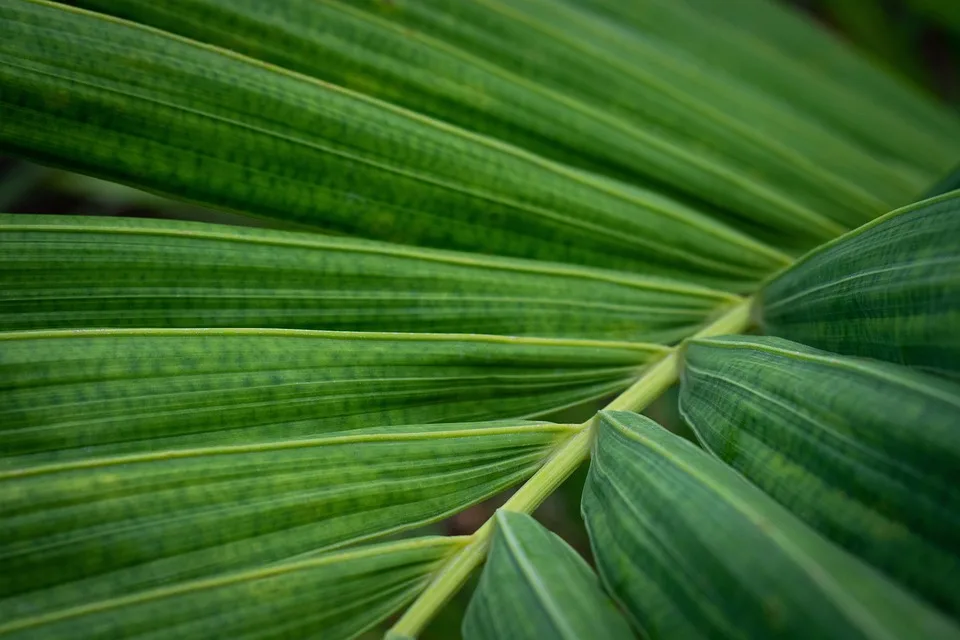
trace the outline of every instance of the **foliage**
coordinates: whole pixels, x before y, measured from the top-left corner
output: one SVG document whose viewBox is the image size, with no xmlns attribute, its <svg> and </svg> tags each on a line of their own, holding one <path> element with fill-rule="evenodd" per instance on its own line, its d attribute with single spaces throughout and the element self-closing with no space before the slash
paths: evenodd
<svg viewBox="0 0 960 640">
<path fill-rule="evenodd" d="M 960 119 L 778 5 L 762 0 L 280 0 L 75 0 L 0 0 L 0 146 L 13 154 L 213 208 L 270 220 L 278 229 L 88 216 L 0 215 L 0 637 L 356 637 L 397 614 L 388 638 L 415 638 L 489 554 L 462 626 L 465 638 L 679 637 L 956 638 L 960 568 L 960 195 L 952 169 L 960 156 Z M 597 571 L 528 515 L 589 456 L 582 506 Z M 418 529 L 518 486 L 496 515 L 468 537 L 418 535 Z M 637 414 L 679 380 L 679 408 L 702 448 Z M 560 410 L 602 400 L 607 408 L 580 425 L 551 422 Z"/>
</svg>

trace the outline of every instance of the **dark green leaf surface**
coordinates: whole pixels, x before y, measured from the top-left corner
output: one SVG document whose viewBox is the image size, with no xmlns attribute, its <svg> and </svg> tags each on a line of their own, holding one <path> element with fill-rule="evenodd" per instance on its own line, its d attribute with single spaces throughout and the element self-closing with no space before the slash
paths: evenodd
<svg viewBox="0 0 960 640">
<path fill-rule="evenodd" d="M 652 148 L 663 147 L 665 142 L 689 152 L 682 164 L 673 159 L 664 172 L 673 176 L 687 164 L 703 163 L 733 170 L 739 179 L 695 185 L 684 175 L 687 190 L 755 221 L 793 229 L 795 234 L 815 236 L 829 232 L 823 218 L 852 225 L 876 215 L 878 203 L 891 194 L 898 203 L 922 189 L 860 149 L 800 113 L 737 81 L 736 70 L 690 61 L 687 42 L 701 37 L 696 30 L 670 40 L 659 40 L 625 29 L 623 20 L 613 24 L 567 3 L 542 0 L 459 2 L 451 0 L 397 0 L 391 8 L 373 0 L 358 3 L 395 22 L 426 33 L 518 75 L 616 115 L 637 130 L 654 134 L 636 142 Z M 797 231 L 803 219 L 811 225 L 806 231 Z"/>
<path fill-rule="evenodd" d="M 101 327 L 272 327 L 279 328 L 474 333 L 625 340 L 669 344 L 692 334 L 709 317 L 738 299 L 730 295 L 679 283 L 573 266 L 439 251 L 319 235 L 169 221 L 87 217 L 0 215 L 0 327 L 6 330 Z"/>
<path fill-rule="evenodd" d="M 786 229 L 810 243 L 833 236 L 839 228 L 831 219 L 859 222 L 917 195 L 915 186 L 896 192 L 900 177 L 855 146 L 834 136 L 799 152 L 786 127 L 778 127 L 775 135 L 758 131 L 757 123 L 738 109 L 716 109 L 716 92 L 731 91 L 701 77 L 690 79 L 694 69 L 684 62 L 682 43 L 651 45 L 586 13 L 552 2 L 548 10 L 558 25 L 537 14 L 538 1 L 509 2 L 513 15 L 498 3 L 433 2 L 427 1 L 389 3 L 327 0 L 283 0 L 267 3 L 256 0 L 180 0 L 158 3 L 147 0 L 82 0 L 81 5 L 244 53 L 511 143 L 559 161 L 633 181 L 650 182 L 689 198 L 703 199 L 734 214 L 744 212 L 771 229 Z M 875 167 L 889 178 L 872 183 L 848 167 Z M 505 32 L 511 40 L 506 56 L 501 47 Z M 574 73 L 563 68 L 573 62 Z"/>
<path fill-rule="evenodd" d="M 952 191 L 960 190 L 960 165 L 955 168 L 938 182 L 926 193 L 925 198 L 931 198 L 946 194 Z"/>
<path fill-rule="evenodd" d="M 684 40 L 703 65 L 711 63 L 730 69 L 739 82 L 747 81 L 767 93 L 862 142 L 893 160 L 897 158 L 911 165 L 943 169 L 960 140 L 960 123 L 950 112 L 854 50 L 850 44 L 815 24 L 812 18 L 786 3 L 767 0 L 732 0 L 724 3 L 713 0 L 641 0 L 627 3 L 610 0 L 574 0 L 616 10 L 616 17 L 641 26 L 655 36 Z M 937 147 L 934 156 L 925 156 L 923 139 Z M 943 136 L 937 144 L 930 136 Z"/>
<path fill-rule="evenodd" d="M 874 638 L 879 639 L 958 638 L 960 630 L 872 568 L 826 540 L 737 473 L 701 449 L 642 416 L 626 412 L 602 412 L 583 501 L 583 510 L 601 578 L 631 615 L 638 628 L 653 638 Z"/>
<path fill-rule="evenodd" d="M 223 637 L 252 639 L 320 637 L 331 640 L 354 638 L 410 601 L 425 585 L 431 573 L 464 543 L 462 538 L 426 537 L 288 560 L 200 580 L 185 580 L 168 585 L 151 585 L 145 590 L 108 595 L 95 591 L 76 591 L 77 600 L 54 607 L 48 598 L 54 591 L 38 591 L 0 621 L 0 635 L 6 638 L 126 638 L 135 637 L 166 638 Z"/>
<path fill-rule="evenodd" d="M 38 0 L 4 0 L 0 5 L 0 81 L 3 85 L 0 142 L 10 151 L 201 203 L 384 240 L 677 275 L 742 289 L 786 262 L 784 255 L 675 201 L 543 159 L 518 148 L 280 68 L 134 24 Z"/>
<path fill-rule="evenodd" d="M 960 595 L 956 588 L 960 567 L 960 387 L 901 366 L 831 354 L 777 338 L 737 336 L 694 340 L 686 347 L 679 410 L 707 448 L 824 535 L 900 580 L 955 616 L 960 616 Z"/>
<path fill-rule="evenodd" d="M 582 558 L 559 537 L 542 526 L 529 515 L 499 510 L 494 519 L 496 528 L 489 556 L 463 622 L 463 640 L 539 640 L 547 638 L 562 640 L 579 640 L 587 638 L 600 638 L 614 640 L 630 640 L 633 635 L 627 623 L 601 588 L 596 576 Z"/>
<path fill-rule="evenodd" d="M 765 332 L 833 352 L 870 357 L 908 365 L 955 377 L 960 375 L 960 195 L 958 191 L 897 210 L 806 255 L 765 287 L 758 304 Z"/>
<path fill-rule="evenodd" d="M 269 439 L 309 437 L 361 427 L 531 416 L 608 394 L 628 385 L 649 358 L 659 355 L 663 348 L 653 345 L 448 334 L 408 334 L 239 329 L 153 330 L 103 330 L 0 333 L 0 449 L 7 455 L 54 455 L 71 459 L 104 452 L 113 454 L 140 450 L 144 442 L 171 448 L 242 444 Z"/>
</svg>

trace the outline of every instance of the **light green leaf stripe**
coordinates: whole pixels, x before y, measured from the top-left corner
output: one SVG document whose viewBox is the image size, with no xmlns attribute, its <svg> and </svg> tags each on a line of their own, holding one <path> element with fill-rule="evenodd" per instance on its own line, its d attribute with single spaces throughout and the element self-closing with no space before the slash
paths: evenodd
<svg viewBox="0 0 960 640">
<path fill-rule="evenodd" d="M 16 153 L 204 204 L 390 241 L 675 275 L 741 289 L 789 261 L 785 255 L 684 205 L 654 193 L 626 187 L 368 97 L 208 45 L 193 42 L 143 26 L 39 0 L 1 0 L 0 5 L 0 81 L 4 85 L 0 144 Z"/>
<path fill-rule="evenodd" d="M 564 640 L 579 640 L 585 638 L 599 638 L 615 640 L 630 640 L 633 635 L 627 623 L 601 588 L 596 576 L 583 559 L 558 536 L 546 529 L 529 515 L 501 510 L 493 517 L 496 529 L 488 559 L 464 618 L 463 627 L 463 640 L 539 640 L 545 638 Z"/>
<path fill-rule="evenodd" d="M 573 266 L 448 252 L 319 235 L 170 221 L 68 216 L 0 215 L 0 327 L 4 330 L 103 327 L 274 327 L 278 328 L 473 333 L 623 340 L 670 344 L 694 333 L 708 318 L 738 299 L 734 296 L 682 283 Z"/>
<path fill-rule="evenodd" d="M 871 568 L 822 537 L 733 470 L 689 442 L 669 432 L 647 418 L 629 412 L 602 412 L 582 506 L 598 568 L 605 586 L 618 598 L 645 636 L 675 638 L 873 638 L 878 639 L 959 638 L 960 632 L 952 623 Z"/>
<path fill-rule="evenodd" d="M 831 354 L 777 338 L 736 336 L 692 340 L 686 347 L 679 410 L 707 448 L 817 530 L 915 590 L 952 615 L 960 617 L 960 597 L 955 586 L 960 572 L 960 387 L 900 366 Z"/>
<path fill-rule="evenodd" d="M 523 417 L 540 414 L 623 389 L 637 376 L 647 360 L 663 352 L 664 347 L 623 343 L 447 334 L 401 334 L 242 329 L 154 329 L 0 332 L 0 449 L 7 455 L 57 455 L 58 459 L 139 451 L 145 441 L 156 447 L 158 437 L 170 449 L 252 443 L 267 439 L 311 437 L 360 427 Z"/>
<path fill-rule="evenodd" d="M 896 362 L 955 377 L 960 376 L 960 256 L 960 190 L 894 211 L 808 254 L 768 284 L 758 298 L 758 310 L 764 332 L 830 351 Z"/>
<path fill-rule="evenodd" d="M 609 109 L 603 101 L 627 87 L 637 102 L 650 102 L 650 90 L 673 92 L 676 82 L 620 82 L 612 88 L 603 84 L 603 78 L 590 81 L 595 95 L 544 83 L 540 69 L 520 68 L 462 48 L 462 39 L 449 37 L 432 24 L 404 24 L 404 14 L 419 10 L 414 5 L 328 0 L 281 0 L 277 2 L 202 0 L 155 3 L 139 0 L 83 0 L 80 5 L 217 45 L 303 73 L 514 144 L 558 161 L 635 182 L 652 183 L 688 198 L 708 201 L 736 213 L 744 211 L 775 229 L 786 229 L 810 242 L 837 235 L 839 227 L 825 212 L 859 223 L 858 210 L 870 217 L 891 207 L 865 185 L 837 174 L 739 120 L 707 110 L 719 120 L 706 135 L 710 149 L 646 120 L 638 121 Z M 482 12 L 482 22 L 463 16 L 472 29 L 486 28 L 498 10 L 460 3 L 431 3 L 428 9 L 457 21 L 461 13 Z M 618 78 L 651 66 L 633 50 L 641 45 L 632 38 L 621 37 L 637 63 L 622 69 L 622 55 L 597 60 L 598 73 Z M 525 49 L 550 50 L 554 36 L 531 25 L 517 24 Z M 674 119 L 686 116 L 691 107 L 666 102 L 662 109 L 678 111 Z M 577 12 L 574 25 L 580 34 L 591 17 Z M 551 55 L 541 58 L 552 66 L 562 62 Z M 696 103 L 701 116 L 709 99 Z M 866 155 L 858 160 L 870 165 L 874 160 Z M 911 188 L 895 204 L 916 193 Z M 562 9 L 562 5 L 551 3 L 552 13 Z"/>
<path fill-rule="evenodd" d="M 544 423 L 492 422 L 371 428 L 330 435 L 257 441 L 242 445 L 219 444 L 193 449 L 169 448 L 161 437 L 144 441 L 119 453 L 82 450 L 64 461 L 52 455 L 28 457 L 4 456 L 0 469 L 0 558 L 8 576 L 0 587 L 0 620 L 34 611 L 78 606 L 91 598 L 105 598 L 272 563 L 414 528 L 452 515 L 531 476 L 556 447 L 576 432 L 574 427 Z M 78 432 L 62 449 L 82 444 L 85 436 Z"/>
<path fill-rule="evenodd" d="M 186 580 L 165 586 L 152 586 L 141 591 L 103 595 L 95 592 L 79 593 L 77 602 L 52 608 L 41 599 L 49 592 L 39 591 L 32 595 L 36 601 L 25 603 L 19 617 L 4 616 L 0 623 L 0 638 L 59 638 L 74 637 L 127 638 L 137 636 L 156 638 L 213 637 L 250 638 L 299 638 L 316 635 L 331 640 L 347 640 L 358 636 L 412 599 L 423 587 L 431 571 L 462 546 L 464 539 L 453 537 L 425 537 L 294 559 L 197 580 Z"/>
</svg>

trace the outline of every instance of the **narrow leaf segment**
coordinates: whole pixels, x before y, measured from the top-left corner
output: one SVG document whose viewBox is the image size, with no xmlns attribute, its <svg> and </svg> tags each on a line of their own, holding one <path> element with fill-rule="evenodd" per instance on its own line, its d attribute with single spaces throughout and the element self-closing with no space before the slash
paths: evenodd
<svg viewBox="0 0 960 640">
<path fill-rule="evenodd" d="M 143 635 L 166 639 L 225 636 L 250 640 L 267 636 L 297 638 L 317 635 L 329 640 L 347 640 L 357 637 L 412 599 L 422 587 L 431 570 L 464 544 L 460 537 L 427 537 L 296 558 L 206 579 L 182 581 L 168 586 L 155 586 L 143 591 L 106 596 L 93 589 L 71 605 L 51 609 L 54 600 L 16 603 L 20 616 L 1 616 L 0 633 L 4 638 L 71 637 L 126 638 Z M 78 591 L 84 588 L 81 582 L 67 587 Z M 48 595 L 62 597 L 63 591 Z"/>
<path fill-rule="evenodd" d="M 816 529 L 913 588 L 950 614 L 960 615 L 960 596 L 955 589 L 960 563 L 960 387 L 908 368 L 870 360 L 839 356 L 777 338 L 734 336 L 695 340 L 686 347 L 679 410 L 707 448 Z"/>
<path fill-rule="evenodd" d="M 960 246 L 960 190 L 903 208 L 888 214 L 808 254 L 768 284 L 758 298 L 758 309 L 765 332 L 836 353 L 865 356 L 903 364 L 960 379 Z"/>
<path fill-rule="evenodd" d="M 451 332 L 617 340 L 671 344 L 692 333 L 720 308 L 736 300 L 734 296 L 684 283 L 576 266 L 425 249 L 339 237 L 174 221 L 64 216 L 0 215 L 0 330 L 71 328 L 138 327 L 252 327 L 407 332 Z"/>
<path fill-rule="evenodd" d="M 463 621 L 463 640 L 539 640 L 545 638 L 572 640 L 594 637 L 615 640 L 629 640 L 634 637 L 627 623 L 601 588 L 597 577 L 583 559 L 559 537 L 539 524 L 529 515 L 500 510 L 493 519 L 496 528 L 489 557 Z"/>
<path fill-rule="evenodd" d="M 701 449 L 642 416 L 627 412 L 603 412 L 583 498 L 583 511 L 602 582 L 624 607 L 640 632 L 653 637 L 708 638 L 755 637 L 865 639 L 959 638 L 960 629 L 873 569 L 829 542 L 737 473 Z"/>
</svg>

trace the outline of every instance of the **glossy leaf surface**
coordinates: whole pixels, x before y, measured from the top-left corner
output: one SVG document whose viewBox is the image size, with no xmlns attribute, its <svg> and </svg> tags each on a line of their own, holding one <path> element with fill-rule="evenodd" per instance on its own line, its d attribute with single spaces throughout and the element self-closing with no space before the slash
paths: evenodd
<svg viewBox="0 0 960 640">
<path fill-rule="evenodd" d="M 681 413 L 707 448 L 813 527 L 955 615 L 960 614 L 960 599 L 955 588 L 960 564 L 960 387 L 901 366 L 835 355 L 772 337 L 733 336 L 692 341 L 686 348 L 680 400 Z"/>
<path fill-rule="evenodd" d="M 954 192 L 892 212 L 808 254 L 766 286 L 762 292 L 759 306 L 764 332 L 841 354 L 865 356 L 904 364 L 954 377 L 960 376 L 960 246 L 960 192 Z"/>
<path fill-rule="evenodd" d="M 601 588 L 596 575 L 578 554 L 559 537 L 542 526 L 529 515 L 499 510 L 493 519 L 496 527 L 491 549 L 477 588 L 465 615 L 463 626 L 463 640 L 537 640 L 543 638 L 570 640 L 593 637 L 615 640 L 630 640 L 633 635 L 627 623 Z"/>
<path fill-rule="evenodd" d="M 159 638 L 228 636 L 234 638 L 300 638 L 312 635 L 337 640 L 353 638 L 399 609 L 423 588 L 431 572 L 464 543 L 460 538 L 428 537 L 297 558 L 200 580 L 185 579 L 169 585 L 154 585 L 135 593 L 123 592 L 110 596 L 94 590 L 76 590 L 76 600 L 53 606 L 52 590 L 39 590 L 17 605 L 0 601 L 5 614 L 0 624 L 0 634 L 8 638 L 72 637 L 125 638 L 143 635 Z"/>
<path fill-rule="evenodd" d="M 572 266 L 439 251 L 320 235 L 169 221 L 87 217 L 0 215 L 0 329 L 27 329 L 105 327 L 245 327 L 474 333 L 606 339 L 669 343 L 687 336 L 719 309 L 737 298 L 690 285 Z"/>
<path fill-rule="evenodd" d="M 953 638 L 960 637 L 957 627 L 873 569 L 826 540 L 737 473 L 706 452 L 642 416 L 627 412 L 603 412 L 583 498 L 583 510 L 601 578 L 630 614 L 637 627 L 649 636 L 676 638 Z"/>
</svg>

